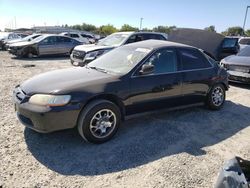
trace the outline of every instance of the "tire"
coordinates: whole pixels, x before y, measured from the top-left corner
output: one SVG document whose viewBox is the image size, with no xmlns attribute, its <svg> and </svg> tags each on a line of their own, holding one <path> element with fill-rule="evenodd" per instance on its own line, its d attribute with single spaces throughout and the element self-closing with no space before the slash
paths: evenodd
<svg viewBox="0 0 250 188">
<path fill-rule="evenodd" d="M 207 100 L 206 103 L 209 109 L 214 110 L 219 110 L 223 105 L 225 101 L 226 96 L 225 87 L 221 84 L 217 84 L 213 86 L 207 96 Z"/>
<path fill-rule="evenodd" d="M 113 103 L 109 101 L 105 100 L 96 100 L 87 105 L 80 114 L 78 119 L 78 123 L 77 125 L 79 134 L 81 135 L 83 139 L 87 141 L 92 143 L 99 144 L 103 143 L 111 139 L 116 133 L 120 125 L 121 121 L 121 113 L 118 107 Z"/>
<path fill-rule="evenodd" d="M 28 48 L 24 49 L 21 56 L 25 58 L 32 58 L 33 56 L 33 54 L 31 48 Z"/>
</svg>

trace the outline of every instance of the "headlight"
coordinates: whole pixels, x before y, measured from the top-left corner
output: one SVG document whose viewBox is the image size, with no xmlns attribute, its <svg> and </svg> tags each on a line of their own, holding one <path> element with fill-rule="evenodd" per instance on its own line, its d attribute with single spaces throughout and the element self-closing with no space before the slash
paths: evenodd
<svg viewBox="0 0 250 188">
<path fill-rule="evenodd" d="M 40 94 L 36 94 L 30 97 L 32 98 L 29 99 L 29 103 L 43 106 L 62 106 L 68 104 L 71 98 L 71 96 L 69 95 L 52 95 Z"/>
<path fill-rule="evenodd" d="M 93 60 L 97 57 L 98 53 L 98 51 L 92 51 L 94 52 L 90 52 L 86 54 L 85 59 L 86 60 Z"/>
</svg>

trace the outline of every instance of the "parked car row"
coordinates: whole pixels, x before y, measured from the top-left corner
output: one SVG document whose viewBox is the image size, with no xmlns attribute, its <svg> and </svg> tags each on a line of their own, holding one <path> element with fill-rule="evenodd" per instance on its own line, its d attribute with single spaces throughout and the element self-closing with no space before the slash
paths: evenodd
<svg viewBox="0 0 250 188">
<path fill-rule="evenodd" d="M 31 35 L 21 34 L 5 32 L 0 32 L 0 48 L 3 50 L 8 50 L 11 45 L 13 46 L 20 42 L 25 42 L 29 41 L 30 42 L 37 37 L 41 36 L 43 34 L 36 34 L 36 33 Z M 95 43 L 96 40 L 94 35 L 88 34 L 90 33 L 72 32 L 68 32 L 59 34 L 61 36 L 66 36 L 74 39 L 78 41 L 80 45 L 81 44 L 88 44 Z M 58 54 L 57 52 L 56 54 Z"/>
</svg>

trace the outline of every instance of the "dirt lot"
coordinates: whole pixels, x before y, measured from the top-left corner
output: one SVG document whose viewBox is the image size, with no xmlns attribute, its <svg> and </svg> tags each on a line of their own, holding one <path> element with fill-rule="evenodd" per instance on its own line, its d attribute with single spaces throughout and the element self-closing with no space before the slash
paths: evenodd
<svg viewBox="0 0 250 188">
<path fill-rule="evenodd" d="M 33 131 L 26 129 L 20 124 L 15 115 L 12 103 L 12 91 L 15 85 L 39 73 L 61 68 L 71 67 L 68 58 L 45 58 L 20 60 L 14 59 L 6 52 L 0 52 L 0 183 L 0 187 L 122 187 L 212 187 L 217 177 L 217 173 L 224 161 L 236 155 L 250 160 L 250 87 L 242 85 L 232 85 L 227 95 L 227 100 L 223 109 L 219 111 L 210 111 L 202 107 L 198 107 L 169 112 L 163 112 L 151 115 L 145 115 L 130 119 L 124 123 L 115 138 L 109 142 L 101 145 L 95 145 L 84 142 L 75 129 L 48 134 L 39 134 Z M 24 67 L 24 65 L 34 65 L 34 67 Z"/>
</svg>

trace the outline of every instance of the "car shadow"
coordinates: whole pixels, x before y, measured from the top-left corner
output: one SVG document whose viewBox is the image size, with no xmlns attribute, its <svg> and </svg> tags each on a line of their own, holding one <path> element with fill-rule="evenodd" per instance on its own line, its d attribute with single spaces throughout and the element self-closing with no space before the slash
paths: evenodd
<svg viewBox="0 0 250 188">
<path fill-rule="evenodd" d="M 230 82 L 230 85 L 235 87 L 239 87 L 245 89 L 250 89 L 250 83 L 248 84 L 244 83 L 240 83 Z"/>
<path fill-rule="evenodd" d="M 228 101 L 226 101 L 224 108 L 219 111 L 210 111 L 202 107 L 189 108 L 181 110 L 169 112 L 163 112 L 142 116 L 125 121 L 122 125 L 116 136 L 110 141 L 100 145 L 96 145 L 84 142 L 75 129 L 62 131 L 49 134 L 40 134 L 26 128 L 24 132 L 26 142 L 29 150 L 38 161 L 50 169 L 64 175 L 78 175 L 89 176 L 98 175 L 120 171 L 140 166 L 165 157 L 184 152 L 197 156 L 207 154 L 203 148 L 209 146 L 214 145 L 234 135 L 238 132 L 250 125 L 250 108 L 245 106 Z"/>
<path fill-rule="evenodd" d="M 69 55 L 49 55 L 45 56 L 35 57 L 36 56 L 29 58 L 23 58 L 22 56 L 22 58 L 14 56 L 15 57 L 10 57 L 13 59 L 18 60 L 33 61 L 39 61 L 43 60 L 52 61 L 65 60 L 69 60 Z"/>
</svg>

